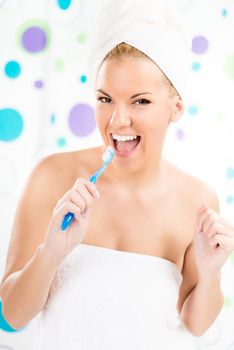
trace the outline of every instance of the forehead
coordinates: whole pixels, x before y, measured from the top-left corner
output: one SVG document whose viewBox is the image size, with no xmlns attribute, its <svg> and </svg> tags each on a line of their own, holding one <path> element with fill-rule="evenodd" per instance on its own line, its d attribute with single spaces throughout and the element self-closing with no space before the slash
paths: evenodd
<svg viewBox="0 0 234 350">
<path fill-rule="evenodd" d="M 120 60 L 112 59 L 106 59 L 101 66 L 97 76 L 97 83 L 96 85 L 97 89 L 110 89 L 112 88 L 123 91 L 127 88 L 134 89 L 138 88 L 156 90 L 163 86 L 163 75 L 161 71 L 155 63 L 149 59 L 141 58 L 125 58 Z"/>
</svg>

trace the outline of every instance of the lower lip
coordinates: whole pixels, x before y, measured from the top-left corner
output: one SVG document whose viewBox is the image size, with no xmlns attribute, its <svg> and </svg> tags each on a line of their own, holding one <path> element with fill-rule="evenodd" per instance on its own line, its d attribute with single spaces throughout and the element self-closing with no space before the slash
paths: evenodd
<svg viewBox="0 0 234 350">
<path fill-rule="evenodd" d="M 142 137 L 141 137 L 139 142 L 136 146 L 135 148 L 128 152 L 119 152 L 115 147 L 113 139 L 112 140 L 113 147 L 115 151 L 116 156 L 123 158 L 126 158 L 133 154 L 139 147 L 140 144 L 142 140 Z"/>
</svg>

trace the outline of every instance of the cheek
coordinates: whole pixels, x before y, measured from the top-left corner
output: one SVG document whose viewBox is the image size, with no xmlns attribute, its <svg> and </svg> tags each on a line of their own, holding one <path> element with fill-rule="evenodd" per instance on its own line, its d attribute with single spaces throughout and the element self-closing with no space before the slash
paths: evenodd
<svg viewBox="0 0 234 350">
<path fill-rule="evenodd" d="M 108 124 L 109 120 L 109 119 L 100 108 L 99 109 L 95 109 L 95 116 L 96 124 L 100 132 L 103 133 Z"/>
</svg>

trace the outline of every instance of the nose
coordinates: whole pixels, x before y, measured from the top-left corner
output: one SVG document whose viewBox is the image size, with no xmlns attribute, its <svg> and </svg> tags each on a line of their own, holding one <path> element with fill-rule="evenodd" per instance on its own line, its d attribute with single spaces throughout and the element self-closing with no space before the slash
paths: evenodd
<svg viewBox="0 0 234 350">
<path fill-rule="evenodd" d="M 122 127 L 126 127 L 130 125 L 131 125 L 131 119 L 129 114 L 127 110 L 122 108 L 123 109 L 118 108 L 120 109 L 115 109 L 112 114 L 110 121 L 110 125 L 115 129 L 121 128 Z"/>
</svg>

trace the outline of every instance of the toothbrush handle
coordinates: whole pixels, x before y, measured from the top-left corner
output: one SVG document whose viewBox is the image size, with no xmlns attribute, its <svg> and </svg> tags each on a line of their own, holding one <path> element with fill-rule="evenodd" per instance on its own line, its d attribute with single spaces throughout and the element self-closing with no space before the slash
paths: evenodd
<svg viewBox="0 0 234 350">
<path fill-rule="evenodd" d="M 74 219 L 75 215 L 73 213 L 69 212 L 64 216 L 64 218 L 61 225 L 61 230 L 64 231 L 71 223 Z M 97 177 L 95 173 L 94 175 L 92 175 L 89 179 L 90 182 L 95 183 L 96 183 Z"/>
</svg>

